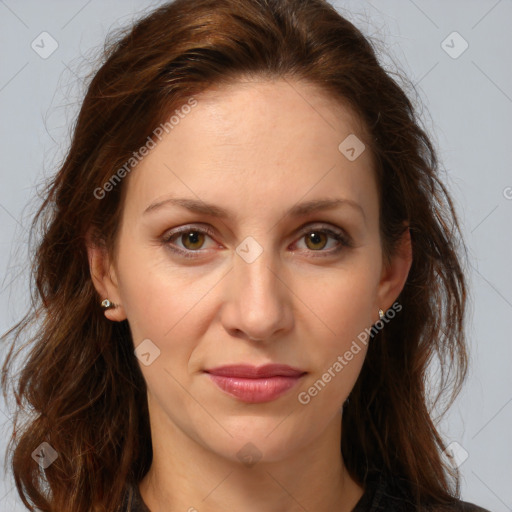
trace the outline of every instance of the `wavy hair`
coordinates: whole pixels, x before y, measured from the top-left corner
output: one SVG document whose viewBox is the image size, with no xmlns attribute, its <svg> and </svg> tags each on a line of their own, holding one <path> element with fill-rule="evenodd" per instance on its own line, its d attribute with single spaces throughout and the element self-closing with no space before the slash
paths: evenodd
<svg viewBox="0 0 512 512">
<path fill-rule="evenodd" d="M 13 434 L 8 451 L 17 489 L 26 507 L 45 511 L 112 512 L 120 507 L 126 483 L 137 485 L 152 464 L 152 452 L 145 383 L 139 367 L 127 322 L 113 323 L 105 319 L 91 278 L 86 249 L 86 236 L 93 232 L 95 242 L 113 251 L 123 203 L 123 181 L 99 199 L 97 192 L 150 137 L 154 141 L 154 128 L 167 121 L 168 114 L 202 91 L 243 78 L 301 80 L 317 86 L 328 95 L 353 109 L 365 129 L 367 149 L 373 154 L 380 201 L 380 225 L 383 253 L 390 258 L 407 224 L 411 232 L 413 263 L 399 300 L 404 310 L 370 342 L 363 367 L 344 410 L 341 451 L 350 475 L 364 486 L 369 471 L 385 471 L 407 482 L 417 503 L 448 504 L 459 494 L 459 474 L 443 461 L 444 442 L 436 426 L 434 406 L 447 396 L 441 416 L 454 401 L 466 376 L 468 360 L 464 330 L 467 287 L 462 267 L 464 245 L 453 204 L 442 178 L 436 151 L 402 85 L 379 63 L 375 44 L 324 0 L 179 0 L 162 5 L 108 39 L 97 70 L 89 77 L 87 90 L 73 129 L 70 147 L 57 172 L 47 184 L 31 229 L 40 234 L 32 259 L 32 290 L 36 300 L 25 317 L 2 337 L 11 343 L 1 376 L 4 397 L 13 392 L 16 400 Z M 43 473 L 30 455 L 41 442 L 46 441 L 60 454 Z M 19 340 L 30 348 L 18 375 L 13 370 Z M 429 383 L 429 370 L 435 361 L 441 370 L 434 388 Z"/>
</svg>

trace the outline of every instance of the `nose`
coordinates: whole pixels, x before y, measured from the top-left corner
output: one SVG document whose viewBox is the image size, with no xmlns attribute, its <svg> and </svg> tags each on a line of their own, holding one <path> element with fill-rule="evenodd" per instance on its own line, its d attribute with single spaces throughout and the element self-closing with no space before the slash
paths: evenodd
<svg viewBox="0 0 512 512">
<path fill-rule="evenodd" d="M 230 335 L 254 341 L 267 342 L 273 342 L 278 337 L 291 330 L 293 326 L 293 307 L 291 293 L 281 272 L 278 264 L 273 263 L 271 255 L 264 251 L 255 261 L 249 263 L 236 254 L 234 260 L 234 269 L 227 275 L 228 279 L 225 284 L 225 299 L 222 306 L 221 319 L 223 326 Z"/>
</svg>

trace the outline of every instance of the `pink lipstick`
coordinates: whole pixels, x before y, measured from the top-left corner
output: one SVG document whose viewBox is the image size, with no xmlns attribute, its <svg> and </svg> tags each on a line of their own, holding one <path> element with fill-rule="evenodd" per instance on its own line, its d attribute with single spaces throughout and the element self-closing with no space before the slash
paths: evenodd
<svg viewBox="0 0 512 512">
<path fill-rule="evenodd" d="M 224 366 L 205 370 L 213 382 L 224 392 L 246 403 L 259 403 L 268 402 L 276 399 L 298 384 L 299 380 L 308 372 L 285 365 L 279 364 L 270 364 L 259 367 L 248 365 L 236 365 Z"/>
</svg>

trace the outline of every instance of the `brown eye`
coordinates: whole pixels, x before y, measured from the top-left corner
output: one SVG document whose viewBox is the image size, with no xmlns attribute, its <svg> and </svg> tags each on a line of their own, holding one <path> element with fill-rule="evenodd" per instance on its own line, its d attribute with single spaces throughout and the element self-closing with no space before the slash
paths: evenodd
<svg viewBox="0 0 512 512">
<path fill-rule="evenodd" d="M 188 231 L 188 232 L 181 234 L 181 241 L 183 245 L 186 249 L 192 250 L 196 250 L 201 248 L 204 243 L 205 235 L 204 233 L 197 231 Z"/>
<path fill-rule="evenodd" d="M 327 243 L 328 237 L 325 233 L 318 231 L 312 231 L 305 236 L 306 244 L 309 249 L 314 250 L 320 250 L 325 247 Z"/>
<path fill-rule="evenodd" d="M 332 256 L 340 252 L 345 249 L 353 247 L 350 237 L 341 231 L 331 229 L 327 227 L 318 227 L 314 226 L 303 232 L 296 245 L 298 249 L 316 257 L 325 256 Z"/>
<path fill-rule="evenodd" d="M 208 248 L 208 238 L 213 247 L 214 238 L 214 231 L 207 227 L 202 228 L 186 227 L 178 230 L 171 231 L 163 236 L 161 240 L 163 244 L 175 253 L 185 257 L 198 257 L 205 254 L 205 253 Z"/>
</svg>

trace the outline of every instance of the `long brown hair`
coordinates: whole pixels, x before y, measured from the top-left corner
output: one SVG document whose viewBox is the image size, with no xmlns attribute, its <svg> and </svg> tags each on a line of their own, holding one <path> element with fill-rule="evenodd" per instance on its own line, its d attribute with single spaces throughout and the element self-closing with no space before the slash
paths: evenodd
<svg viewBox="0 0 512 512">
<path fill-rule="evenodd" d="M 1 378 L 5 397 L 12 384 L 17 404 L 11 448 L 12 467 L 18 491 L 27 508 L 48 511 L 114 511 L 119 507 L 126 482 L 136 486 L 151 466 L 152 454 L 145 383 L 133 352 L 133 344 L 127 322 L 113 323 L 104 318 L 90 275 L 85 242 L 87 233 L 95 233 L 95 243 L 113 249 L 122 207 L 123 180 L 103 194 L 97 192 L 153 135 L 153 131 L 193 95 L 242 77 L 305 80 L 355 110 L 368 135 L 366 142 L 373 156 L 380 197 L 380 225 L 384 254 L 391 256 L 407 222 L 411 231 L 413 263 L 405 286 L 398 299 L 403 309 L 370 343 L 363 368 L 344 411 L 341 451 L 351 476 L 363 485 L 370 470 L 386 471 L 408 483 L 415 499 L 421 503 L 448 504 L 459 491 L 458 474 L 443 462 L 444 443 L 436 428 L 433 405 L 447 396 L 445 411 L 459 393 L 468 368 L 463 327 L 467 288 L 461 264 L 464 246 L 452 201 L 440 178 L 440 168 L 433 146 L 404 90 L 380 65 L 371 42 L 324 0 L 178 0 L 160 7 L 108 41 L 100 69 L 92 76 L 75 125 L 70 148 L 58 173 L 52 178 L 31 228 L 41 234 L 33 262 L 36 302 L 25 318 L 3 336 L 13 339 Z M 42 473 L 30 454 L 45 440 L 58 452 L 58 458 Z M 19 375 L 14 378 L 15 345 L 22 337 L 28 339 L 30 349 Z M 435 360 L 441 367 L 436 395 L 429 387 L 428 367 Z M 23 424 L 18 420 L 21 413 L 28 414 Z"/>
</svg>

